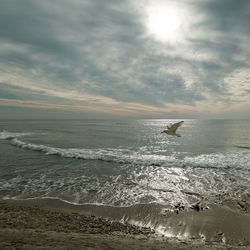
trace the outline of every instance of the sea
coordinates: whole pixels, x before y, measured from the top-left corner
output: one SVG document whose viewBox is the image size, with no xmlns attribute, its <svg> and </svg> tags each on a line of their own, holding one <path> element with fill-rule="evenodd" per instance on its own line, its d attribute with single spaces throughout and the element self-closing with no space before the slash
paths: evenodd
<svg viewBox="0 0 250 250">
<path fill-rule="evenodd" d="M 181 120 L 163 119 L 156 119 L 102 120 L 0 120 L 0 199 L 56 198 L 74 204 L 100 204 L 114 206 L 130 206 L 136 204 L 169 204 L 173 206 L 177 204 L 189 205 L 202 200 L 213 202 L 223 199 L 237 199 L 242 192 L 249 192 L 250 184 L 250 120 L 210 120 L 186 119 L 178 131 L 182 137 L 176 137 L 161 133 L 167 126 Z"/>
</svg>

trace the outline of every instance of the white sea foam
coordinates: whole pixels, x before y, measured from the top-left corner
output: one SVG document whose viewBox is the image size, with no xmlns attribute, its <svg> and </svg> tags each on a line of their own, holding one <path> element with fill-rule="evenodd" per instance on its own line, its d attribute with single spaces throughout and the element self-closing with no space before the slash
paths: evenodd
<svg viewBox="0 0 250 250">
<path fill-rule="evenodd" d="M 0 133 L 0 139 L 7 140 L 11 139 L 16 138 L 27 136 L 34 134 L 32 133 L 27 133 L 13 132 L 3 131 L 1 132 Z"/>
<path fill-rule="evenodd" d="M 138 169 L 139 174 L 135 175 L 135 172 L 131 171 L 130 175 L 121 179 L 110 175 L 108 179 L 103 176 L 89 177 L 84 175 L 80 176 L 73 172 L 73 176 L 65 176 L 55 179 L 54 175 L 46 174 L 39 175 L 28 178 L 22 176 L 8 180 L 2 181 L 0 185 L 0 193 L 4 194 L 8 193 L 8 197 L 14 197 L 18 199 L 40 197 L 52 197 L 61 199 L 75 204 L 84 204 L 84 203 L 113 205 L 118 206 L 127 206 L 138 203 L 149 203 L 154 202 L 173 205 L 180 203 L 186 206 L 198 201 L 203 197 L 207 199 L 216 199 L 216 195 L 225 194 L 231 197 L 238 197 L 241 192 L 243 187 L 249 186 L 247 179 L 244 183 L 241 177 L 242 173 L 237 173 L 237 183 L 233 183 L 229 181 L 229 176 L 219 173 L 214 173 L 213 169 L 207 169 L 205 172 L 200 169 L 191 169 L 188 171 L 183 170 L 178 172 L 179 176 L 175 176 L 174 169 L 170 170 L 166 168 L 156 167 L 148 167 L 146 169 L 142 167 Z M 199 197 L 191 194 L 199 193 Z M 182 176 L 186 176 L 188 180 L 183 179 Z"/>
<path fill-rule="evenodd" d="M 114 162 L 128 164 L 133 164 L 144 165 L 148 166 L 151 165 L 169 167 L 192 167 L 215 168 L 223 168 L 246 169 L 250 170 L 250 152 L 246 150 L 234 152 L 224 153 L 204 154 L 196 156 L 190 157 L 187 156 L 183 159 L 178 159 L 175 155 L 171 156 L 162 155 L 156 154 L 145 154 L 126 149 L 109 148 L 107 149 L 89 149 L 67 148 L 60 148 L 36 144 L 28 143 L 22 141 L 13 137 L 15 134 L 19 137 L 27 135 L 27 133 L 9 133 L 2 135 L 1 139 L 2 138 L 10 140 L 11 144 L 18 147 L 25 149 L 36 151 L 40 151 L 48 155 L 57 155 L 61 157 L 70 158 L 82 159 L 87 160 L 100 160 L 110 162 Z"/>
<path fill-rule="evenodd" d="M 219 153 L 207 154 L 203 154 L 198 156 L 192 157 L 185 157 L 184 160 L 185 164 L 193 167 L 222 168 L 246 169 L 250 170 L 250 152 L 248 151 L 236 151 L 238 152 Z"/>
<path fill-rule="evenodd" d="M 30 143 L 26 143 L 18 139 L 11 139 L 11 144 L 18 147 L 35 151 L 39 151 L 43 152 L 48 155 L 56 155 L 67 158 L 72 158 L 90 160 L 100 160 L 121 163 L 128 163 L 152 165 L 163 165 L 164 163 L 173 164 L 176 160 L 173 156 L 156 155 L 152 154 L 144 155 L 136 153 L 127 149 L 116 149 L 112 148 L 106 149 L 88 149 L 66 148 L 60 148 L 34 144 Z"/>
<path fill-rule="evenodd" d="M 4 198 L 7 193 L 9 197 L 19 199 L 35 197 L 52 197 L 61 199 L 75 204 L 82 204 L 86 203 L 111 205 L 120 206 L 127 206 L 139 203 L 150 203 L 155 202 L 174 206 L 179 203 L 188 206 L 198 201 L 203 197 L 209 200 L 217 199 L 217 195 L 222 195 L 237 198 L 241 194 L 243 190 L 249 188 L 249 173 L 244 170 L 201 168 L 197 168 L 189 167 L 185 168 L 173 167 L 151 166 L 138 165 L 138 166 L 129 165 L 125 167 L 122 165 L 117 167 L 117 172 L 109 176 L 100 174 L 90 175 L 88 173 L 76 168 L 70 168 L 71 175 L 59 175 L 60 169 L 52 168 L 41 173 L 33 173 L 32 178 L 22 175 L 6 180 L 2 180 L 0 184 L 0 192 Z M 232 177 L 238 181 L 231 180 Z"/>
</svg>

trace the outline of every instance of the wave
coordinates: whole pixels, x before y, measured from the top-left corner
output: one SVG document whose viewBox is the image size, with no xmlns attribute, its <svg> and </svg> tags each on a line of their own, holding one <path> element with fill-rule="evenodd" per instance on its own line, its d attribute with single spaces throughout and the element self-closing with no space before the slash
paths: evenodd
<svg viewBox="0 0 250 250">
<path fill-rule="evenodd" d="M 7 140 L 8 140 L 20 137 L 28 136 L 34 134 L 32 133 L 27 133 L 21 132 L 23 133 L 14 132 L 2 131 L 0 134 L 0 139 Z"/>
<path fill-rule="evenodd" d="M 99 160 L 108 162 L 112 162 L 124 164 L 129 164 L 151 166 L 176 167 L 192 167 L 215 168 L 221 168 L 225 169 L 229 168 L 250 170 L 250 152 L 246 150 L 235 152 L 220 153 L 204 154 L 196 156 L 187 156 L 182 159 L 178 158 L 174 155 L 170 156 L 157 154 L 146 154 L 141 152 L 129 149 L 109 148 L 90 149 L 70 148 L 63 148 L 55 147 L 24 142 L 16 138 L 31 135 L 31 133 L 14 133 L 4 131 L 0 133 L 0 139 L 4 139 L 9 140 L 12 145 L 23 149 L 42 152 L 48 155 L 55 155 L 66 158 L 71 158 L 87 160 Z"/>
<path fill-rule="evenodd" d="M 59 148 L 42 145 L 38 145 L 24 142 L 18 139 L 11 139 L 11 144 L 18 147 L 35 151 L 39 151 L 43 152 L 47 155 L 56 155 L 67 158 L 72 158 L 88 160 L 99 160 L 111 162 L 124 163 L 131 164 L 129 163 L 142 164 L 147 163 L 147 165 L 163 165 L 163 162 L 174 163 L 176 159 L 172 156 L 154 155 L 145 155 L 134 153 L 127 149 L 111 149 L 113 148 L 105 149 L 88 149 L 66 148 Z"/>
</svg>

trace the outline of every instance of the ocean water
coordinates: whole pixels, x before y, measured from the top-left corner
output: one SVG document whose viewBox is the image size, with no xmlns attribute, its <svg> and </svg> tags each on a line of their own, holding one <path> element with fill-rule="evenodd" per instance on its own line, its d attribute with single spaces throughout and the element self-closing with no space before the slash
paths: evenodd
<svg viewBox="0 0 250 250">
<path fill-rule="evenodd" d="M 151 120 L 59 120 L 0 120 L 0 199 L 22 199 L 51 197 L 78 204 L 102 204 L 118 206 L 127 206 L 142 203 L 157 203 L 174 205 L 179 202 L 186 205 L 202 200 L 211 201 L 230 198 L 237 199 L 242 192 L 249 191 L 250 185 L 250 120 L 184 120 L 184 124 L 178 130 L 182 137 L 174 137 L 160 133 L 170 124 L 180 120 L 153 119 Z"/>
</svg>

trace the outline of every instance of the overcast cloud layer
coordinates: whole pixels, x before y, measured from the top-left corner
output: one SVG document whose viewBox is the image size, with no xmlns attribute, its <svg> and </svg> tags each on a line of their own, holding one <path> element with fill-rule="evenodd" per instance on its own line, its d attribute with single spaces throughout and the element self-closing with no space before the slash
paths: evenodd
<svg viewBox="0 0 250 250">
<path fill-rule="evenodd" d="M 0 0 L 1 5 L 0 12 L 0 114 L 4 116 L 28 113 L 44 110 L 49 110 L 59 114 L 64 112 L 95 117 L 104 116 L 163 117 L 234 117 L 249 118 L 250 110 L 250 0 L 203 0 L 155 1 L 77 0 L 70 1 L 62 0 L 58 1 L 12 0 Z M 152 5 L 164 5 L 179 11 L 181 23 L 178 33 L 170 40 L 162 41 L 148 31 L 147 26 L 148 11 Z"/>
</svg>

